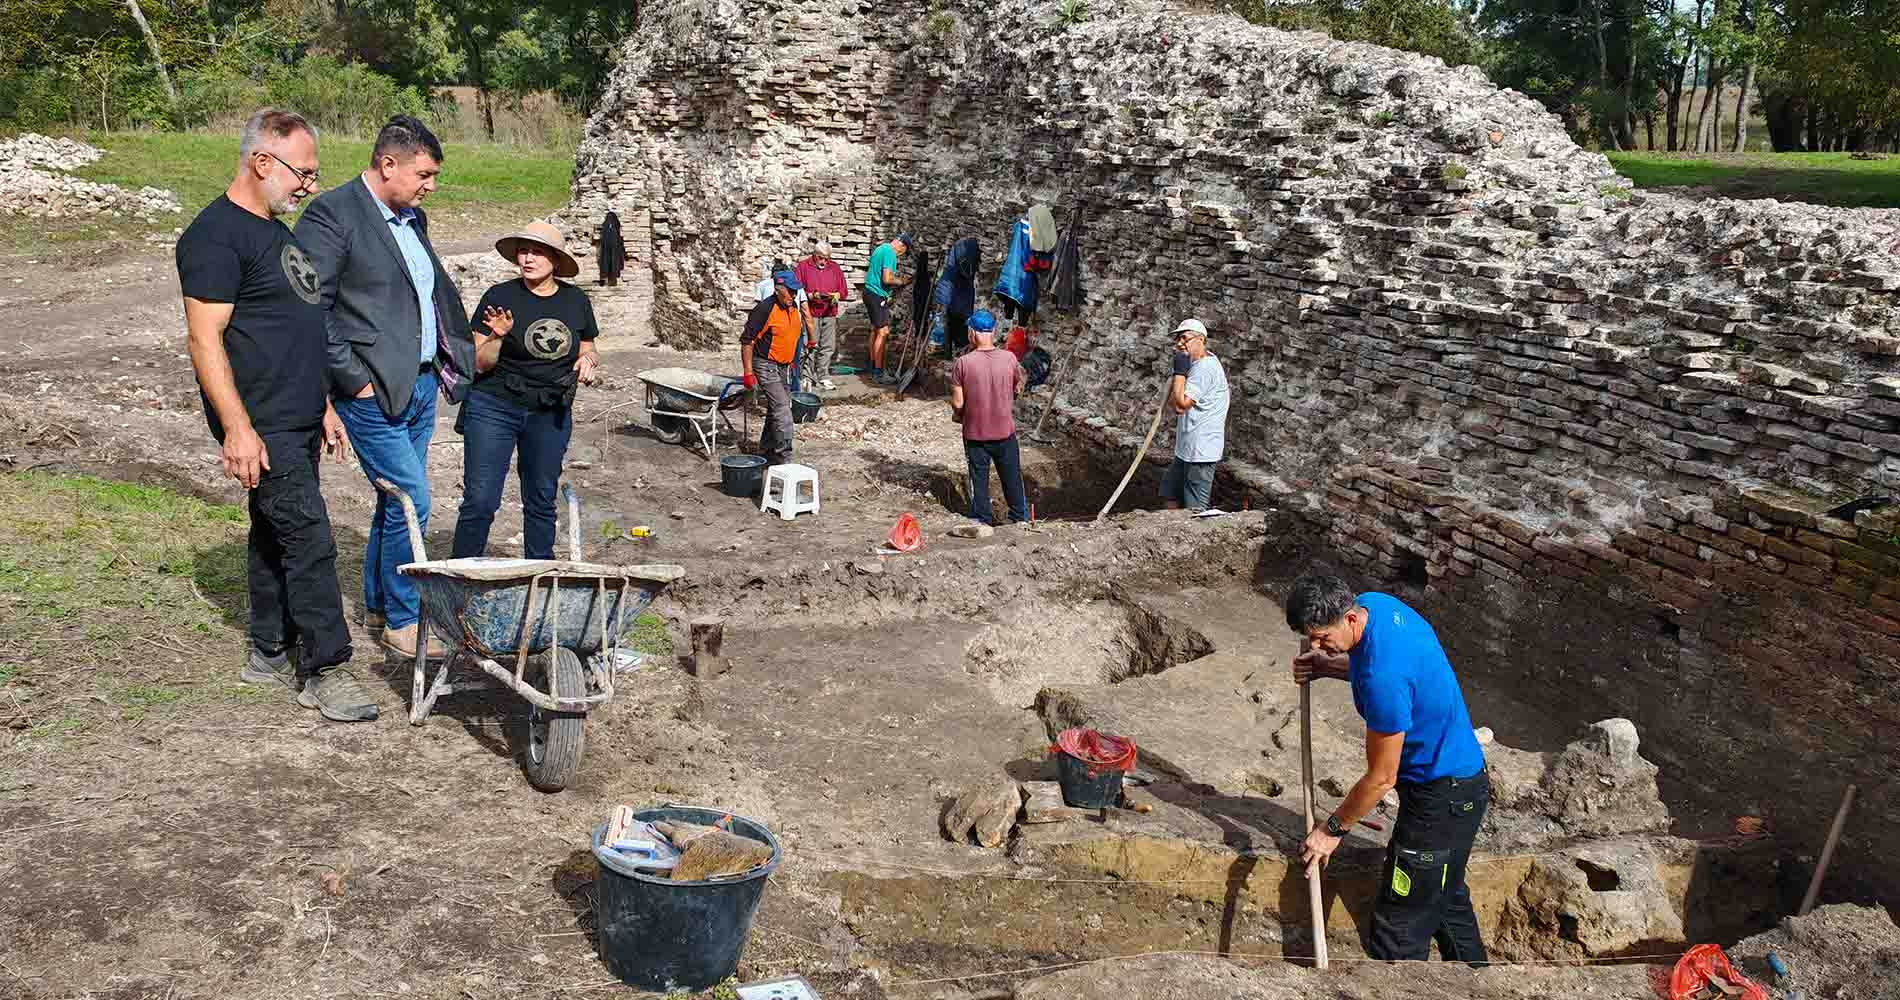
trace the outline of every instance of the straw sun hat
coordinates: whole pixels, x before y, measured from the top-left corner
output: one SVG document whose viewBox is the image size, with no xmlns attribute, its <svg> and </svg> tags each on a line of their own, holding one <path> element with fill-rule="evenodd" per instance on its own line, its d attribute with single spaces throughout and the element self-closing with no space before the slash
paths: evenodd
<svg viewBox="0 0 1900 1000">
<path fill-rule="evenodd" d="M 525 241 L 539 244 L 551 250 L 555 265 L 555 276 L 562 278 L 571 278 L 577 275 L 579 270 L 577 261 L 565 248 L 565 241 L 560 231 L 548 223 L 538 221 L 530 223 L 517 232 L 498 239 L 495 244 L 497 252 L 511 263 L 516 263 L 518 243 Z"/>
</svg>

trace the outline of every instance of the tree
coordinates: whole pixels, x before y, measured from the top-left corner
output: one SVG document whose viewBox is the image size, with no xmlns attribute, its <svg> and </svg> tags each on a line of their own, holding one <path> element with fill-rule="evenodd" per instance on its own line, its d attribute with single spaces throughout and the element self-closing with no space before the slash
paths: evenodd
<svg viewBox="0 0 1900 1000">
<path fill-rule="evenodd" d="M 147 21 L 137 0 L 126 0 L 126 4 L 146 43 L 155 68 L 169 102 L 175 110 L 178 103 L 178 94 L 167 71 L 162 50 L 157 37 Z"/>
<path fill-rule="evenodd" d="M 1251 22 L 1289 30 L 1319 30 L 1343 41 L 1362 41 L 1438 57 L 1451 66 L 1477 62 L 1481 49 L 1468 12 L 1449 0 L 1306 0 L 1290 3 L 1271 3 L 1266 0 L 1242 0 L 1235 10 Z"/>
</svg>

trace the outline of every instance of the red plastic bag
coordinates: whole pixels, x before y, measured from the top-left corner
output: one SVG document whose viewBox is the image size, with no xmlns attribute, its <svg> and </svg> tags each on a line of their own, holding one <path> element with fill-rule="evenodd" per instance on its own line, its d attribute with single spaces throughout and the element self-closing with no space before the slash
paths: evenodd
<svg viewBox="0 0 1900 1000">
<path fill-rule="evenodd" d="M 1687 1000 L 1701 990 L 1710 985 L 1712 977 L 1718 977 L 1732 986 L 1743 989 L 1739 1000 L 1769 1000 L 1767 990 L 1735 971 L 1719 945 L 1702 944 L 1693 947 L 1679 959 L 1670 978 L 1669 989 L 1670 1000 Z"/>
<path fill-rule="evenodd" d="M 1066 753 L 1089 765 L 1088 774 L 1091 778 L 1107 770 L 1131 771 L 1134 767 L 1137 754 L 1135 742 L 1131 739 L 1103 734 L 1088 728 L 1079 727 L 1066 730 L 1060 734 L 1051 750 Z"/>
<path fill-rule="evenodd" d="M 921 546 L 921 534 L 919 525 L 913 515 L 907 512 L 899 517 L 890 532 L 887 539 L 889 546 L 901 552 L 910 552 Z"/>
</svg>

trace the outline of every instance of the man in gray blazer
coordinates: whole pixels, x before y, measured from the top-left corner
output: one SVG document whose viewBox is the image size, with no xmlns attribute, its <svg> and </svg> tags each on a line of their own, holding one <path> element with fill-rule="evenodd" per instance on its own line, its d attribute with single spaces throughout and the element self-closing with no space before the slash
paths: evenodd
<svg viewBox="0 0 1900 1000">
<path fill-rule="evenodd" d="M 433 250 L 419 203 L 435 188 L 444 154 L 436 137 L 419 120 L 406 115 L 393 118 L 378 133 L 367 170 L 354 179 L 313 199 L 294 230 L 319 276 L 326 318 L 329 379 L 337 410 L 369 480 L 387 479 L 410 495 L 426 532 L 430 503 L 426 453 L 435 425 L 437 390 L 453 405 L 462 402 L 475 367 L 470 324 L 458 292 Z M 414 559 L 401 505 L 379 493 L 368 539 L 363 573 L 365 624 L 381 628 L 384 647 L 412 657 L 419 641 L 419 598 L 415 585 L 397 572 L 397 567 Z M 431 655 L 447 655 L 441 641 L 431 639 Z"/>
</svg>

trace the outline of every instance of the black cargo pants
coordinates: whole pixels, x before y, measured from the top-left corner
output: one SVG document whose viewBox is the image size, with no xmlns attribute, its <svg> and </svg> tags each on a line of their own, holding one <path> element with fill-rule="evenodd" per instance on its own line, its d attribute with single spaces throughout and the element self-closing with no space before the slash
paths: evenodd
<svg viewBox="0 0 1900 1000">
<path fill-rule="evenodd" d="M 1428 960 L 1432 941 L 1437 941 L 1442 960 L 1484 964 L 1487 960 L 1465 879 L 1466 866 L 1489 801 L 1488 775 L 1483 770 L 1471 777 L 1399 784 L 1400 809 L 1383 868 L 1383 878 L 1362 940 L 1368 955 L 1382 961 Z"/>
<path fill-rule="evenodd" d="M 248 494 L 249 531 L 248 562 L 251 642 L 260 650 L 270 654 L 294 644 L 300 650 L 299 673 L 308 675 L 351 659 L 351 636 L 345 623 L 336 571 L 336 550 L 327 508 L 318 483 L 321 435 L 314 431 L 264 435 L 264 440 L 271 467 Z"/>
</svg>

